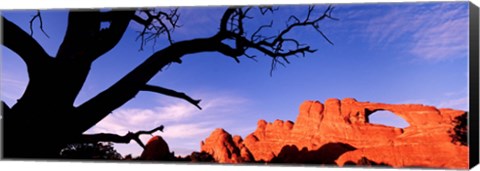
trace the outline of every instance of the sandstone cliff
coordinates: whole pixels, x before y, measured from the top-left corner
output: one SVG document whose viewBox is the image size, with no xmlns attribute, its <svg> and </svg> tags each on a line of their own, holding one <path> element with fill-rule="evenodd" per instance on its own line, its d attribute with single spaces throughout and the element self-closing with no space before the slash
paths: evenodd
<svg viewBox="0 0 480 171">
<path fill-rule="evenodd" d="M 428 167 L 451 168 L 468 168 L 468 147 L 459 143 L 452 142 L 452 131 L 455 126 L 454 121 L 456 117 L 467 114 L 463 111 L 448 109 L 440 109 L 430 106 L 406 104 L 390 104 L 363 102 L 359 102 L 351 98 L 341 100 L 335 99 L 327 99 L 324 104 L 317 101 L 307 101 L 302 104 L 297 118 L 295 122 L 278 120 L 271 123 L 261 120 L 257 123 L 257 129 L 243 140 L 240 136 L 232 136 L 223 129 L 216 129 L 201 145 L 201 150 L 212 155 L 217 162 L 224 163 L 255 162 L 267 162 L 272 163 L 276 162 L 299 163 L 334 164 L 341 166 L 350 164 L 363 165 L 379 164 L 397 167 Z M 404 129 L 369 123 L 368 116 L 375 112 L 381 110 L 389 111 L 401 117 L 410 124 Z"/>
</svg>

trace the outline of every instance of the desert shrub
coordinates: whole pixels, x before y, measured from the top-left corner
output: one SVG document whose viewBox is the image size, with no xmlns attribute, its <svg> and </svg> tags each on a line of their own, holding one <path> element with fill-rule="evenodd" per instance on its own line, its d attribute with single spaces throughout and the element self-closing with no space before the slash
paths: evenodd
<svg viewBox="0 0 480 171">
<path fill-rule="evenodd" d="M 60 155 L 62 158 L 73 159 L 99 159 L 114 160 L 118 160 L 122 159 L 122 157 L 113 147 L 113 143 L 110 142 L 106 143 L 98 142 L 100 143 L 86 143 L 74 144 L 70 144 L 65 148 L 61 150 Z"/>
</svg>

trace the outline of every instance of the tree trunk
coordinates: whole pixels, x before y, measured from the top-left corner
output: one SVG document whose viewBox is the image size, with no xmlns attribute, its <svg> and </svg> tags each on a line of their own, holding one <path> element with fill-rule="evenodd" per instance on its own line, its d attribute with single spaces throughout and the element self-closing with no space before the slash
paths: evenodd
<svg viewBox="0 0 480 171">
<path fill-rule="evenodd" d="M 75 138 L 81 136 L 83 132 L 74 132 L 77 123 L 72 119 L 74 114 L 75 108 L 73 105 L 75 99 L 84 83 L 89 70 L 88 65 L 72 62 L 67 63 L 56 60 L 51 60 L 41 72 L 29 73 L 29 82 L 23 95 L 4 117 L 4 157 L 9 158 L 58 158 L 61 150 L 70 142 L 74 141 Z"/>
<path fill-rule="evenodd" d="M 4 119 L 4 157 L 7 158 L 57 158 L 59 155 L 60 149 L 64 148 L 68 142 L 72 141 L 75 135 L 79 136 L 81 133 L 77 134 L 70 132 L 71 128 L 69 129 L 67 117 L 64 117 L 52 120 L 48 120 L 49 116 L 42 118 L 41 115 L 60 115 L 64 113 L 56 109 L 52 109 L 42 108 L 41 104 L 37 105 L 32 108 L 20 108 L 12 109 Z M 30 116 L 28 117 L 21 117 L 23 116 Z"/>
</svg>

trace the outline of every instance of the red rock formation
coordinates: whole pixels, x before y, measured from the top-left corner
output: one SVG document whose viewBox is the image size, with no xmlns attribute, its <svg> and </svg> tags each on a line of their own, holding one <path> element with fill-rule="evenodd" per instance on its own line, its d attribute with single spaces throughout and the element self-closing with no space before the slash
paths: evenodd
<svg viewBox="0 0 480 171">
<path fill-rule="evenodd" d="M 211 133 L 210 137 L 205 140 L 201 142 L 201 148 L 202 152 L 206 152 L 212 155 L 217 162 L 222 163 L 236 163 L 243 162 L 252 161 L 252 157 L 248 150 L 243 146 L 242 140 L 240 136 L 235 136 L 234 138 L 228 133 L 225 130 L 218 128 Z"/>
<path fill-rule="evenodd" d="M 170 153 L 168 145 L 162 137 L 158 136 L 153 136 L 147 143 L 144 150 L 141 155 L 140 158 L 142 160 L 162 160 L 160 161 L 170 160 L 172 156 L 172 154 Z"/>
<path fill-rule="evenodd" d="M 350 97 L 342 100 L 334 99 L 327 99 L 324 104 L 317 101 L 307 101 L 302 104 L 296 122 L 276 120 L 272 123 L 260 120 L 255 131 L 247 136 L 243 142 L 239 136 L 233 137 L 222 129 L 215 130 L 202 144 L 201 150 L 213 155 L 216 160 L 225 163 L 235 163 L 249 161 L 282 162 L 307 163 L 336 164 L 340 166 L 347 164 L 378 163 L 385 164 L 395 167 L 430 167 L 453 168 L 468 168 L 468 147 L 452 143 L 451 131 L 454 127 L 453 122 L 456 117 L 466 113 L 463 111 L 448 109 L 440 109 L 430 106 L 406 104 L 390 104 L 363 102 L 358 102 Z M 406 120 L 410 125 L 404 129 L 369 123 L 368 116 L 375 112 L 381 110 L 390 111 Z"/>
</svg>

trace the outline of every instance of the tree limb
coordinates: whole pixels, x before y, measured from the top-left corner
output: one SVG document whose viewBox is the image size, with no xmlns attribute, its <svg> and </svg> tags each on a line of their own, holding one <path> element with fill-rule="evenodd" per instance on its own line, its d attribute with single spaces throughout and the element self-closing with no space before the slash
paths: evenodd
<svg viewBox="0 0 480 171">
<path fill-rule="evenodd" d="M 233 47 L 228 47 L 225 45 L 221 45 L 220 52 L 226 55 L 234 58 L 238 63 L 238 56 L 246 56 L 247 58 L 251 58 L 251 56 L 245 54 L 247 49 L 254 49 L 272 58 L 272 66 L 270 72 L 271 75 L 277 63 L 284 65 L 283 64 L 282 60 L 288 64 L 289 63 L 287 57 L 292 56 L 296 56 L 299 54 L 312 53 L 316 51 L 315 49 L 311 49 L 310 46 L 303 45 L 299 40 L 287 37 L 289 33 L 296 28 L 303 27 L 312 27 L 329 43 L 333 45 L 333 43 L 320 29 L 319 22 L 327 18 L 337 20 L 331 16 L 332 10 L 335 9 L 331 6 L 328 6 L 326 10 L 317 17 L 313 17 L 314 7 L 310 5 L 307 15 L 304 20 L 301 20 L 297 17 L 293 15 L 288 18 L 285 28 L 279 31 L 278 35 L 268 36 L 259 34 L 263 29 L 272 28 L 273 22 L 272 20 L 269 24 L 262 25 L 252 32 L 248 39 L 244 26 L 245 19 L 250 19 L 247 14 L 250 8 L 244 10 L 240 8 L 231 8 L 227 10 L 222 19 L 220 33 L 224 38 L 234 40 L 236 45 Z M 260 12 L 263 16 L 269 11 L 273 13 L 277 10 L 271 7 L 260 7 Z"/>
<path fill-rule="evenodd" d="M 7 34 L 3 34 L 3 45 L 19 55 L 27 65 L 31 70 L 33 66 L 37 68 L 41 66 L 46 62 L 52 59 L 46 52 L 40 44 L 27 33 L 19 27 L 4 17 L 2 17 L 3 28 L 4 33 L 9 33 Z"/>
<path fill-rule="evenodd" d="M 220 26 L 220 32 L 227 32 L 227 29 L 228 21 L 235 12 L 236 12 L 237 8 L 235 8 L 231 7 L 233 8 L 228 8 L 224 13 L 221 19 Z"/>
<path fill-rule="evenodd" d="M 284 37 L 294 28 L 301 27 L 312 26 L 325 18 L 329 18 L 331 7 L 329 7 L 323 14 L 316 18 L 310 17 L 303 21 L 298 20 L 298 22 L 289 25 L 277 35 L 272 37 L 262 36 L 253 40 L 246 37 L 253 38 L 247 35 L 243 25 L 244 19 L 251 19 L 247 14 L 248 10 L 239 10 L 239 8 L 231 8 L 227 9 L 221 19 L 220 31 L 214 36 L 207 38 L 202 38 L 172 43 L 170 46 L 156 52 L 141 64 L 109 88 L 82 104 L 76 108 L 76 116 L 78 120 L 77 124 L 82 124 L 78 127 L 80 132 L 84 132 L 97 123 L 113 111 L 135 97 L 138 92 L 144 90 L 148 82 L 152 78 L 164 67 L 174 62 L 181 62 L 180 58 L 186 55 L 202 52 L 219 52 L 234 59 L 239 62 L 238 57 L 244 55 L 251 59 L 252 55 L 245 55 L 246 50 L 250 49 L 258 51 L 272 58 L 272 70 L 277 63 L 283 64 L 279 59 L 288 63 L 287 57 L 308 53 L 312 53 L 316 51 L 310 48 L 293 39 Z M 231 47 L 221 42 L 227 39 L 234 40 L 235 46 Z M 290 49 L 284 44 L 293 42 L 294 47 Z M 137 17 L 138 22 L 143 23 Z M 262 28 L 268 28 L 267 25 Z M 152 91 L 152 87 L 146 87 L 151 89 Z M 235 18 L 232 22 L 232 17 Z"/>
<path fill-rule="evenodd" d="M 39 26 L 41 30 L 47 38 L 49 38 L 48 34 L 44 31 L 43 26 L 43 21 L 39 10 L 37 10 L 37 12 L 30 21 L 30 35 L 33 36 L 33 22 L 38 18 L 40 23 L 39 24 L 41 25 Z"/>
<path fill-rule="evenodd" d="M 97 11 L 71 11 L 69 15 L 66 35 L 57 53 L 57 58 L 62 59 L 83 59 L 88 62 L 92 62 L 100 56 L 112 49 L 120 40 L 125 32 L 130 20 L 131 20 L 135 11 L 117 11 L 101 12 Z M 110 24 L 109 28 L 100 29 L 101 22 L 109 22 Z"/>
<path fill-rule="evenodd" d="M 149 9 L 141 10 L 139 14 L 145 14 L 147 18 L 145 19 L 137 15 L 133 16 L 131 19 L 144 27 L 138 36 L 136 40 L 141 39 L 140 51 L 143 50 L 144 45 L 149 41 L 154 40 L 153 46 L 155 46 L 156 39 L 165 34 L 167 37 L 167 41 L 171 44 L 173 44 L 173 39 L 171 35 L 174 30 L 179 27 L 178 22 L 180 16 L 178 13 L 178 8 L 177 8 L 170 11 L 169 13 L 161 11 L 157 11 L 154 9 Z"/>
<path fill-rule="evenodd" d="M 157 131 L 159 131 L 163 132 L 163 130 L 164 126 L 162 125 L 160 126 L 148 131 L 138 131 L 134 133 L 130 132 L 129 131 L 126 135 L 122 136 L 115 134 L 106 133 L 92 134 L 86 134 L 82 135 L 81 142 L 79 143 L 90 143 L 105 142 L 124 143 L 128 143 L 132 140 L 136 141 L 142 148 L 145 148 L 145 146 L 141 140 L 140 139 L 140 135 L 147 134 L 151 134 Z"/>
<path fill-rule="evenodd" d="M 171 63 L 180 61 L 180 58 L 188 54 L 193 54 L 201 52 L 211 52 L 218 51 L 218 47 L 214 46 L 220 42 L 215 36 L 208 38 L 202 38 L 178 42 L 154 53 L 143 62 L 117 82 L 104 91 L 77 107 L 75 116 L 78 121 L 76 124 L 80 124 L 77 131 L 84 132 L 97 123 L 113 111 L 130 100 L 135 97 L 137 93 L 143 89 L 149 80 L 155 76 L 161 69 Z"/>
<path fill-rule="evenodd" d="M 169 89 L 164 88 L 162 87 L 149 85 L 147 84 L 140 90 L 143 91 L 149 91 L 158 93 L 166 95 L 183 99 L 189 102 L 201 110 L 202 109 L 199 105 L 199 104 L 201 100 L 195 100 L 190 97 L 184 93 L 183 92 L 179 92 Z"/>
<path fill-rule="evenodd" d="M 93 10 L 91 11 L 70 11 L 68 15 L 68 20 L 67 29 L 65 34 L 64 39 L 57 53 L 56 58 L 61 59 L 73 59 L 83 57 L 90 52 L 89 45 L 94 42 L 94 37 L 99 35 L 100 29 L 100 12 L 97 10 Z"/>
</svg>

